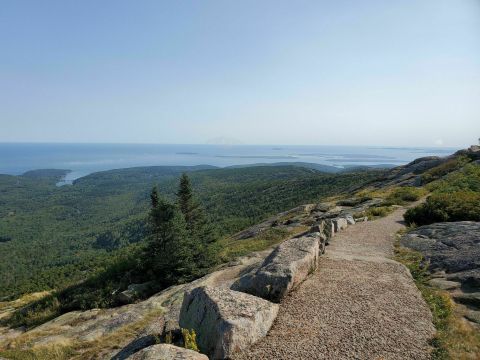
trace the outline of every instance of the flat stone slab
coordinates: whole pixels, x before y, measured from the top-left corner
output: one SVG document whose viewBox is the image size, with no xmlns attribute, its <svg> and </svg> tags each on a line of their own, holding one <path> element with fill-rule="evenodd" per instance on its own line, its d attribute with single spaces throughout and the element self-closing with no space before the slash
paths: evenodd
<svg viewBox="0 0 480 360">
<path fill-rule="evenodd" d="M 159 344 L 157 345 L 153 345 L 143 349 L 129 357 L 128 356 L 128 360 L 208 360 L 208 357 L 195 351 L 182 348 L 169 344 Z"/>
<path fill-rule="evenodd" d="M 466 221 L 452 222 L 436 223 L 419 227 L 401 237 L 401 245 L 407 247 L 411 248 L 422 253 L 429 262 L 429 270 L 434 273 L 440 273 L 444 272 L 446 279 L 461 283 L 462 287 L 468 288 L 473 292 L 480 292 L 480 222 Z"/>
<path fill-rule="evenodd" d="M 434 278 L 428 281 L 428 283 L 432 286 L 436 287 L 443 290 L 451 290 L 459 288 L 462 285 L 458 282 L 457 282 L 446 280 L 439 278 Z"/>
<path fill-rule="evenodd" d="M 480 258 L 480 222 L 462 221 L 464 222 L 451 222 L 437 223 L 420 227 L 403 236 L 401 240 L 401 244 L 423 253 L 430 260 L 430 267 L 432 271 L 439 271 L 443 270 L 447 273 L 452 273 L 469 270 L 476 270 L 480 271 L 480 263 L 478 259 Z"/>
<path fill-rule="evenodd" d="M 480 311 L 476 311 L 470 310 L 465 314 L 465 318 L 472 322 L 477 323 L 475 324 L 480 324 Z"/>
<path fill-rule="evenodd" d="M 475 292 L 477 293 L 464 293 L 454 294 L 453 297 L 455 301 L 463 304 L 472 306 L 477 308 L 478 310 L 480 307 L 480 292 Z"/>
<path fill-rule="evenodd" d="M 320 245 L 321 241 L 319 236 L 304 236 L 304 237 L 288 239 L 274 249 L 271 254 L 267 257 L 259 268 L 243 276 L 232 285 L 232 289 L 248 293 L 275 302 L 280 302 L 288 293 L 306 279 L 306 277 L 317 269 L 320 252 Z"/>
<path fill-rule="evenodd" d="M 197 335 L 197 343 L 200 350 L 212 359 L 223 359 L 228 358 L 233 354 L 249 347 L 258 340 L 266 336 L 277 315 L 279 306 L 263 299 L 247 294 L 228 289 L 205 286 L 196 288 L 185 294 L 180 315 L 180 327 L 195 331 Z"/>
</svg>

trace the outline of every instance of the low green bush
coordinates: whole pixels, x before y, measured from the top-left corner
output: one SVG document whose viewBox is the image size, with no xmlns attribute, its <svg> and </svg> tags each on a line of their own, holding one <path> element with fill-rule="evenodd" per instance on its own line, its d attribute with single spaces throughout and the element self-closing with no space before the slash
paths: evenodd
<svg viewBox="0 0 480 360">
<path fill-rule="evenodd" d="M 442 179 L 433 182 L 427 185 L 427 189 L 433 192 L 438 193 L 450 193 L 458 191 L 469 191 L 480 192 L 480 165 L 472 163 L 465 166 L 460 170 L 451 173 L 446 176 Z"/>
<path fill-rule="evenodd" d="M 439 179 L 448 174 L 463 167 L 471 161 L 467 156 L 458 156 L 439 165 L 425 172 L 422 176 L 422 183 L 426 184 L 435 180 Z"/>
<path fill-rule="evenodd" d="M 365 215 L 370 219 L 373 219 L 387 216 L 389 214 L 394 210 L 393 207 L 389 206 L 380 206 L 378 207 L 372 207 L 365 211 Z"/>
<path fill-rule="evenodd" d="M 402 205 L 406 203 L 413 202 L 418 200 L 427 192 L 422 188 L 410 186 L 405 186 L 403 187 L 399 187 L 394 190 L 386 199 L 386 203 L 392 205 L 396 204 L 397 205 Z"/>
<path fill-rule="evenodd" d="M 480 221 L 480 193 L 469 191 L 459 191 L 451 193 L 435 193 L 426 199 L 425 203 L 410 209 L 404 214 L 404 218 L 407 224 L 425 225 L 437 222 L 462 221 Z"/>
</svg>

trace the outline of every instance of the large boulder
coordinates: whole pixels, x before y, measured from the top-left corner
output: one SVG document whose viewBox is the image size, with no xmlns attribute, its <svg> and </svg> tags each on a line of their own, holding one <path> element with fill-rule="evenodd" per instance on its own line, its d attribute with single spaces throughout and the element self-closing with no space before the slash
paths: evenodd
<svg viewBox="0 0 480 360">
<path fill-rule="evenodd" d="M 153 345 L 143 349 L 129 357 L 128 356 L 128 360 L 208 360 L 208 357 L 195 351 L 182 348 L 169 344 L 159 344 L 157 345 Z"/>
<path fill-rule="evenodd" d="M 311 273 L 317 269 L 321 242 L 319 234 L 316 236 L 305 236 L 298 238 L 288 239 L 274 249 L 270 255 L 266 258 L 259 268 L 241 277 L 232 285 L 232 289 L 252 294 L 274 302 L 280 302 L 287 294 L 292 289 L 298 285 Z"/>
<path fill-rule="evenodd" d="M 345 220 L 346 220 L 348 225 L 354 225 L 356 223 L 352 215 L 349 214 L 345 216 Z"/>
<path fill-rule="evenodd" d="M 324 221 L 325 225 L 324 226 L 324 233 L 327 239 L 326 243 L 329 244 L 331 240 L 335 233 L 335 226 L 332 220 L 330 219 L 328 219 Z"/>
<path fill-rule="evenodd" d="M 344 218 L 336 218 L 332 220 L 334 227 L 335 232 L 338 232 L 347 228 L 348 227 L 348 223 L 346 219 Z"/>
<path fill-rule="evenodd" d="M 223 359 L 228 358 L 233 354 L 247 348 L 266 335 L 278 313 L 278 305 L 251 295 L 224 288 L 208 287 L 197 287 L 185 295 L 180 314 L 180 327 L 195 331 L 197 335 L 197 343 L 200 350 L 212 359 Z"/>
</svg>

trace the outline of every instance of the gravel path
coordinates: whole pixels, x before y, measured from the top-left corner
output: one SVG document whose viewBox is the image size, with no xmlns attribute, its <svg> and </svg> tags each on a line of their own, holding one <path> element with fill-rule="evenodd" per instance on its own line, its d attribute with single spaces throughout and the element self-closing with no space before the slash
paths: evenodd
<svg viewBox="0 0 480 360">
<path fill-rule="evenodd" d="M 427 341 L 433 337 L 435 331 L 431 321 L 431 314 L 414 283 L 409 273 L 403 265 L 389 259 L 393 252 L 394 233 L 402 227 L 401 222 L 403 210 L 398 210 L 388 216 L 375 221 L 357 224 L 336 235 L 327 249 L 326 255 L 321 258 L 319 270 L 288 296 L 281 305 L 279 314 L 268 336 L 253 346 L 249 351 L 239 354 L 235 359 L 372 359 L 378 360 L 397 359 L 428 359 L 430 348 Z"/>
</svg>

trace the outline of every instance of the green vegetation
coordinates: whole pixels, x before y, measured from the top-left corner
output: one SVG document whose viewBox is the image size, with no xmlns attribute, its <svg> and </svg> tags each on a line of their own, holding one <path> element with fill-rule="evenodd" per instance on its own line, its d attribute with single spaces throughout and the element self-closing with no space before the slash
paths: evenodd
<svg viewBox="0 0 480 360">
<path fill-rule="evenodd" d="M 271 228 L 262 232 L 257 236 L 252 238 L 241 240 L 236 240 L 226 239 L 222 241 L 222 249 L 220 253 L 221 259 L 224 261 L 229 261 L 239 256 L 243 256 L 255 251 L 261 251 L 279 243 L 284 240 L 292 236 L 307 230 L 309 228 L 300 226 L 296 230 L 290 231 L 279 228 Z"/>
<path fill-rule="evenodd" d="M 375 178 L 379 171 L 341 174 L 326 174 L 310 169 L 292 166 L 260 166 L 240 169 L 206 169 L 194 167 L 158 167 L 123 169 L 96 173 L 77 180 L 73 186 L 55 187 L 59 174 L 37 173 L 35 177 L 0 175 L 0 237 L 10 240 L 0 242 L 0 276 L 2 283 L 0 290 L 0 300 L 6 296 L 17 297 L 23 294 L 44 290 L 61 289 L 77 283 L 112 266 L 118 258 L 125 258 L 143 244 L 148 232 L 145 219 L 148 215 L 149 195 L 153 185 L 157 184 L 162 196 L 169 201 L 174 201 L 178 180 L 183 172 L 188 171 L 192 187 L 198 195 L 198 199 L 211 219 L 219 236 L 225 237 L 256 223 L 269 216 L 307 202 L 317 201 L 324 197 L 340 193 Z"/>
<path fill-rule="evenodd" d="M 428 281 L 430 278 L 428 271 L 428 265 L 421 253 L 405 248 L 401 247 L 397 244 L 395 251 L 395 259 L 407 266 L 411 273 L 417 286 L 430 309 L 433 317 L 433 322 L 437 331 L 435 336 L 431 344 L 433 348 L 432 359 L 436 360 L 459 359 L 474 359 L 480 352 L 480 335 L 476 329 L 462 320 L 462 314 L 457 308 L 447 292 L 429 286 Z"/>
<path fill-rule="evenodd" d="M 427 185 L 427 189 L 432 190 L 432 195 L 428 197 L 425 203 L 409 210 L 404 214 L 405 221 L 409 224 L 424 225 L 436 222 L 455 221 L 480 221 L 480 166 L 476 164 L 468 164 L 461 169 L 448 174 L 441 179 L 435 181 Z"/>
<path fill-rule="evenodd" d="M 386 198 L 386 202 L 391 205 L 404 205 L 408 203 L 416 201 L 426 194 L 426 189 L 410 186 L 401 186 L 403 187 L 398 187 L 393 190 Z"/>
<path fill-rule="evenodd" d="M 427 185 L 427 189 L 435 193 L 451 193 L 459 191 L 465 191 L 480 192 L 480 165 L 478 164 L 472 163 L 465 166 L 461 169 L 448 174 L 443 178 L 433 182 Z"/>
<path fill-rule="evenodd" d="M 390 206 L 380 206 L 376 207 L 372 207 L 365 211 L 364 213 L 370 220 L 387 216 L 389 214 L 394 211 L 394 207 Z"/>
<path fill-rule="evenodd" d="M 427 198 L 425 203 L 417 207 L 410 209 L 405 213 L 404 217 L 407 224 L 425 225 L 437 222 L 458 221 L 480 221 L 480 193 L 468 191 L 459 191 L 449 194 L 434 194 Z"/>
<path fill-rule="evenodd" d="M 174 283 L 190 280 L 203 274 L 216 264 L 219 257 L 224 261 L 251 251 L 264 249 L 291 235 L 277 229 L 262 233 L 258 238 L 234 241 L 228 240 L 228 236 L 267 217 L 307 202 L 319 201 L 324 197 L 340 193 L 375 178 L 379 172 L 328 174 L 293 166 L 198 170 L 194 168 L 160 167 L 117 170 L 93 174 L 79 180 L 72 186 L 55 187 L 58 178 L 43 172 L 34 177 L 14 176 L 0 176 L 0 235 L 13 240 L 0 243 L 0 274 L 2 281 L 0 296 L 17 297 L 22 294 L 42 290 L 53 290 L 50 295 L 16 311 L 8 321 L 11 326 L 35 326 L 68 311 L 118 305 L 115 294 L 124 290 L 129 284 L 158 279 L 152 292 Z M 190 170 L 188 177 L 182 177 L 180 189 L 175 189 L 184 170 Z M 150 194 L 154 183 L 162 191 Z M 149 215 L 148 203 L 156 203 Z M 163 230 L 162 241 L 154 240 Z M 176 256 L 165 256 L 167 252 Z"/>
<path fill-rule="evenodd" d="M 181 330 L 183 338 L 184 346 L 187 349 L 193 350 L 194 351 L 199 352 L 198 346 L 196 340 L 196 334 L 194 330 L 189 331 L 188 329 L 184 329 L 182 328 Z"/>
<path fill-rule="evenodd" d="M 176 204 L 169 203 L 160 197 L 155 186 L 151 194 L 151 208 L 149 218 L 151 233 L 141 259 L 140 271 L 149 274 L 149 280 L 154 280 L 162 289 L 178 283 L 187 282 L 204 275 L 214 266 L 218 263 L 217 253 L 218 249 L 216 235 L 203 209 L 195 200 L 188 176 L 184 173 L 181 178 Z"/>
<path fill-rule="evenodd" d="M 64 312 L 76 309 L 86 309 L 94 307 L 106 307 L 118 304 L 116 293 L 130 283 L 153 283 L 148 288 L 152 292 L 180 283 L 191 281 L 205 274 L 218 263 L 217 250 L 217 241 L 202 207 L 195 201 L 188 176 L 184 174 L 181 179 L 179 190 L 177 194 L 177 204 L 172 204 L 160 197 L 156 187 L 150 192 L 151 208 L 148 219 L 149 234 L 143 247 L 139 248 L 128 257 L 120 258 L 104 271 L 78 284 L 53 293 L 18 310 L 7 321 L 10 326 L 35 326 L 53 318 Z"/>
<path fill-rule="evenodd" d="M 457 156 L 429 170 L 422 174 L 422 183 L 429 183 L 435 180 L 439 179 L 448 174 L 462 168 L 465 165 L 471 161 L 467 156 Z"/>
</svg>

